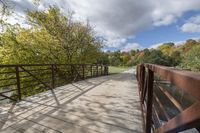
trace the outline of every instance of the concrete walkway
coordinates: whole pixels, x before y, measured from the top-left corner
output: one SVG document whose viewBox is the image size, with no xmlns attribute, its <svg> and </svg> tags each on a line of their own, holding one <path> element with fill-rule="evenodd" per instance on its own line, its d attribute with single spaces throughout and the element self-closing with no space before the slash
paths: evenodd
<svg viewBox="0 0 200 133">
<path fill-rule="evenodd" d="M 18 103 L 10 105 L 0 105 L 0 132 L 7 133 L 51 133 L 60 133 L 58 132 L 67 133 L 143 133 L 142 116 L 138 92 L 137 83 L 132 71 L 127 71 L 127 72 L 119 74 L 89 79 L 64 86 L 56 88 L 52 91 L 49 91 L 35 95 L 36 96 L 29 97 Z"/>
</svg>

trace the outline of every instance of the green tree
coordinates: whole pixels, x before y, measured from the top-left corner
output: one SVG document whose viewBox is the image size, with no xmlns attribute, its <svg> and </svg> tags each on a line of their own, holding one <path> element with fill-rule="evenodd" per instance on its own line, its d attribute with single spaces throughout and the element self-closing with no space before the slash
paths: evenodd
<svg viewBox="0 0 200 133">
<path fill-rule="evenodd" d="M 198 46 L 193 47 L 184 57 L 183 61 L 181 65 L 185 68 L 186 68 L 196 71 L 200 71 L 200 45 L 196 45 Z"/>
<path fill-rule="evenodd" d="M 179 65 L 181 63 L 182 59 L 181 52 L 176 50 L 177 51 L 173 51 L 170 57 L 172 58 L 172 65 L 175 66 Z"/>
<path fill-rule="evenodd" d="M 109 54 L 105 53 L 102 52 L 100 56 L 97 60 L 97 63 L 100 64 L 109 65 L 109 60 L 108 55 Z"/>
<path fill-rule="evenodd" d="M 135 56 L 137 52 L 136 50 L 131 50 L 130 52 L 132 56 Z"/>
<path fill-rule="evenodd" d="M 163 54 L 167 55 L 171 55 L 172 51 L 173 53 L 174 46 L 175 44 L 170 42 L 169 43 L 165 43 L 158 47 L 158 48 Z"/>
<path fill-rule="evenodd" d="M 66 59 L 69 63 L 86 62 L 94 62 L 98 56 L 100 54 L 95 54 L 100 52 L 101 45 L 101 41 L 94 37 L 94 35 L 92 32 L 92 28 L 87 23 L 86 27 L 84 24 L 77 22 L 72 22 L 71 17 L 71 16 L 67 17 L 63 16 L 60 12 L 58 8 L 53 7 L 49 7 L 48 13 L 44 12 L 35 11 L 37 12 L 29 12 L 28 15 L 28 19 L 31 25 L 36 27 L 37 28 L 46 30 L 46 32 L 52 36 L 54 40 L 57 40 L 57 44 L 64 50 L 67 58 Z M 88 60 L 88 57 L 90 57 L 90 60 Z M 91 55 L 92 52 L 92 57 Z"/>
<path fill-rule="evenodd" d="M 28 16 L 28 21 L 32 27 L 30 29 L 26 29 L 22 28 L 18 25 L 7 25 L 6 31 L 0 34 L 0 46 L 1 44 L 0 50 L 1 64 L 32 63 L 32 64 L 39 63 L 95 63 L 100 55 L 101 41 L 95 37 L 90 26 L 77 22 L 73 22 L 70 17 L 63 16 L 58 9 L 54 7 L 50 7 L 48 12 L 41 11 L 29 12 L 27 18 Z"/>
</svg>

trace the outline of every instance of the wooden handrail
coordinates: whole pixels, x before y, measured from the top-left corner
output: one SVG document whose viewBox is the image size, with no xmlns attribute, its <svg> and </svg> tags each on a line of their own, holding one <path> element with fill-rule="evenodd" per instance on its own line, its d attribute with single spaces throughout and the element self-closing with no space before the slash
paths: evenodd
<svg viewBox="0 0 200 133">
<path fill-rule="evenodd" d="M 151 133 L 152 131 L 156 133 L 173 133 L 183 131 L 188 129 L 195 128 L 199 131 L 200 123 L 200 74 L 188 71 L 184 71 L 168 67 L 158 65 L 150 64 L 141 64 L 137 66 L 137 72 L 136 77 L 137 77 L 140 95 L 141 101 L 143 106 L 143 110 L 147 111 L 146 112 L 145 125 L 145 132 L 147 133 Z M 163 80 L 165 80 L 178 89 L 188 94 L 194 98 L 194 102 L 188 107 L 185 110 L 181 105 L 176 99 L 176 97 L 173 97 L 169 91 L 163 87 L 156 81 L 155 77 L 159 77 Z M 155 117 L 158 117 L 161 112 L 164 112 L 165 116 L 169 116 L 167 117 L 168 119 L 164 122 L 166 123 L 161 125 L 156 129 L 155 130 L 151 127 L 155 127 L 155 123 L 152 118 L 153 117 L 154 117 L 151 110 L 156 111 L 154 107 L 157 105 L 152 101 L 156 101 L 160 103 L 156 103 L 161 106 L 161 108 L 160 112 L 156 112 L 154 113 L 158 115 Z M 155 91 L 169 100 L 169 101 L 180 113 L 175 116 L 172 117 L 167 114 L 166 105 L 162 101 L 162 96 L 160 100 L 158 95 L 156 95 Z M 144 105 L 146 105 L 146 109 L 145 107 Z"/>
</svg>

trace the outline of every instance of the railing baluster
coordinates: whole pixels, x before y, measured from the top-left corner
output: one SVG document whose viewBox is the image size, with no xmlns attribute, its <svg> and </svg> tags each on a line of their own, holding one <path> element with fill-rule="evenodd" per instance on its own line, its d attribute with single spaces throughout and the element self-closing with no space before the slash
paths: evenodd
<svg viewBox="0 0 200 133">
<path fill-rule="evenodd" d="M 71 72 L 71 78 L 70 76 L 72 82 L 74 79 L 74 71 L 72 63 L 70 66 Z"/>
<path fill-rule="evenodd" d="M 82 72 L 83 78 L 84 80 L 85 78 L 85 66 L 86 65 L 82 64 L 82 68 L 83 74 Z"/>
<path fill-rule="evenodd" d="M 105 75 L 109 75 L 108 74 L 109 69 L 107 65 L 104 66 L 104 71 Z"/>
<path fill-rule="evenodd" d="M 104 67 L 103 71 L 103 75 L 106 75 L 106 66 L 104 64 L 103 69 Z"/>
<path fill-rule="evenodd" d="M 148 82 L 149 73 L 148 72 L 146 76 L 145 72 L 146 74 L 144 65 L 142 65 L 141 70 L 141 97 L 142 105 L 144 103 L 146 95 Z"/>
<path fill-rule="evenodd" d="M 97 77 L 99 75 L 98 70 L 98 65 L 96 65 L 96 71 L 97 69 L 96 74 Z"/>
<path fill-rule="evenodd" d="M 144 86 L 145 78 L 145 68 L 143 64 L 141 66 L 141 81 L 142 85 L 141 86 L 141 90 L 144 90 Z"/>
<path fill-rule="evenodd" d="M 93 65 L 89 66 L 92 68 L 90 68 L 91 70 L 91 77 L 93 77 Z"/>
<path fill-rule="evenodd" d="M 152 72 L 149 68 L 148 71 L 148 78 L 147 93 L 147 109 L 146 124 L 146 133 L 151 133 L 152 117 L 152 111 L 153 95 L 153 87 L 154 75 L 153 70 Z"/>
<path fill-rule="evenodd" d="M 52 78 L 52 89 L 56 88 L 55 87 L 55 78 L 54 67 L 55 69 L 54 64 L 51 65 Z"/>
<path fill-rule="evenodd" d="M 20 81 L 19 68 L 19 66 L 17 66 L 15 67 L 16 73 L 17 86 L 18 100 L 21 100 L 21 94 Z"/>
<path fill-rule="evenodd" d="M 102 75 L 102 64 L 101 66 L 101 77 Z"/>
</svg>

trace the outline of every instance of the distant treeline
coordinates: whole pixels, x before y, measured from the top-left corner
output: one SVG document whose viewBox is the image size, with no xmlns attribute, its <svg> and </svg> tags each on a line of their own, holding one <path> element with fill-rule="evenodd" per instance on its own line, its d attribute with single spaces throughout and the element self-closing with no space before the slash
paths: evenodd
<svg viewBox="0 0 200 133">
<path fill-rule="evenodd" d="M 99 62 L 106 64 L 108 64 L 114 66 L 131 66 L 136 65 L 140 63 L 150 63 L 157 64 L 174 67 L 180 67 L 185 69 L 189 69 L 195 71 L 200 71 L 200 41 L 198 40 L 189 39 L 184 43 L 180 45 L 175 45 L 174 43 L 168 42 L 170 43 L 165 43 L 154 49 L 133 50 L 129 52 L 123 52 L 119 51 L 111 52 L 110 51 L 103 53 L 100 59 L 99 58 Z"/>
</svg>

